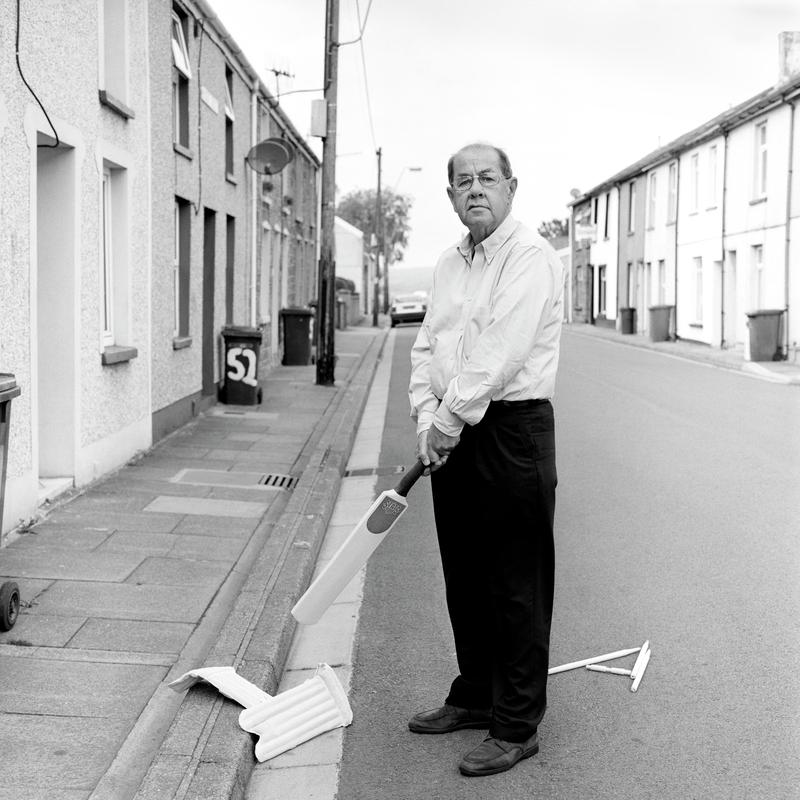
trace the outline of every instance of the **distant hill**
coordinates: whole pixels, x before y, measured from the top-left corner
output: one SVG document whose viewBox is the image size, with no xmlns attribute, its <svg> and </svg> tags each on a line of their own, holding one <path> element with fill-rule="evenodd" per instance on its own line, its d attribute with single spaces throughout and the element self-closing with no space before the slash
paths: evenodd
<svg viewBox="0 0 800 800">
<path fill-rule="evenodd" d="M 409 267 L 392 265 L 389 272 L 389 290 L 392 297 L 402 294 L 409 294 L 419 291 L 429 292 L 431 287 L 433 274 L 433 267 Z"/>
</svg>

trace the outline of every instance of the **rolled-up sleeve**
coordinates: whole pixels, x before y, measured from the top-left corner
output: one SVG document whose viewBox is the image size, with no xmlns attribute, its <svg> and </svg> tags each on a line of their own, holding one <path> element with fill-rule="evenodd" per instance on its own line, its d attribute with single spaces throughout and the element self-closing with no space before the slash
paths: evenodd
<svg viewBox="0 0 800 800">
<path fill-rule="evenodd" d="M 430 428 L 440 402 L 431 389 L 430 374 L 431 351 L 430 332 L 426 319 L 421 326 L 411 351 L 411 376 L 409 384 L 409 398 L 411 409 L 411 418 L 417 422 L 417 434 Z"/>
</svg>

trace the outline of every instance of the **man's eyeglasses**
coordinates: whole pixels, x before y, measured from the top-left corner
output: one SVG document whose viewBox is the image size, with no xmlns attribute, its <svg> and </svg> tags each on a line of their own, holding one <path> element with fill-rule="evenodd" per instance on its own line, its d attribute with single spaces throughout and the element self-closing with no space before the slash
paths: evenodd
<svg viewBox="0 0 800 800">
<path fill-rule="evenodd" d="M 470 176 L 464 175 L 457 177 L 452 184 L 452 188 L 458 193 L 462 193 L 470 190 L 476 178 L 484 188 L 492 188 L 498 186 L 502 181 L 510 179 L 492 174 L 481 174 L 476 176 L 474 175 Z"/>
</svg>

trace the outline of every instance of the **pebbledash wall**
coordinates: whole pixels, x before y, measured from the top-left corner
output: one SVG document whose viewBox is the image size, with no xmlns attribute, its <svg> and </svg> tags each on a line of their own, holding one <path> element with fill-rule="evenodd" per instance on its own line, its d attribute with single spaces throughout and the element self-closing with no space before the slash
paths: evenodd
<svg viewBox="0 0 800 800">
<path fill-rule="evenodd" d="M 281 359 L 281 338 L 259 306 L 261 286 L 284 285 L 278 303 L 306 305 L 315 290 L 318 159 L 292 126 L 207 3 L 158 0 L 103 0 L 87 5 L 41 0 L 20 7 L 19 58 L 24 75 L 53 124 L 22 80 L 13 57 L 0 60 L 0 348 L 0 372 L 13 373 L 22 392 L 12 405 L 3 533 L 30 519 L 45 498 L 72 486 L 82 486 L 119 466 L 214 401 L 222 378 L 222 328 L 227 324 L 264 325 L 264 370 Z M 244 164 L 250 146 L 273 134 L 292 139 L 296 155 L 291 170 L 295 187 L 275 205 L 282 224 L 283 256 L 276 261 L 263 258 L 263 179 Z M 15 49 L 16 9 L 13 3 L 0 7 L 0 50 L 10 54 Z M 180 21 L 187 57 L 176 52 L 174 19 Z"/>
<path fill-rule="evenodd" d="M 800 100 L 800 33 L 784 33 L 779 36 L 781 70 L 777 84 L 721 114 L 634 163 L 571 202 L 574 229 L 587 235 L 574 241 L 574 254 L 588 260 L 595 287 L 591 319 L 602 317 L 598 274 L 617 282 L 616 308 L 607 307 L 605 318 L 621 323 L 618 310 L 635 307 L 638 333 L 648 333 L 648 310 L 651 305 L 672 305 L 672 335 L 721 347 L 748 345 L 747 313 L 765 309 L 784 310 L 784 322 L 779 344 L 784 358 L 800 344 L 800 175 L 797 168 L 800 140 L 797 105 Z M 618 229 L 617 247 L 604 233 L 615 215 Z M 587 222 L 587 208 L 596 204 L 600 211 L 592 226 Z M 630 203 L 631 187 L 635 187 L 635 203 Z M 606 197 L 612 201 L 605 212 Z"/>
</svg>

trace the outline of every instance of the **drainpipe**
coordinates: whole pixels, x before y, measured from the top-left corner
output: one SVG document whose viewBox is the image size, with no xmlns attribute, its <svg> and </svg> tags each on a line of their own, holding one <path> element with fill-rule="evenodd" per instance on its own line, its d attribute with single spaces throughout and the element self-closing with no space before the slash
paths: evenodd
<svg viewBox="0 0 800 800">
<path fill-rule="evenodd" d="M 679 340 L 678 331 L 678 254 L 679 249 L 678 244 L 679 239 L 678 235 L 679 231 L 679 208 L 680 186 L 680 154 L 676 159 L 676 184 L 675 189 L 676 193 L 675 208 L 675 237 L 674 290 L 674 312 L 673 319 L 675 331 L 675 340 Z"/>
<path fill-rule="evenodd" d="M 721 213 L 721 281 L 720 285 L 721 297 L 720 322 L 721 326 L 720 339 L 720 349 L 724 349 L 726 344 L 725 337 L 725 319 L 726 315 L 725 306 L 725 278 L 726 252 L 725 248 L 726 234 L 726 210 L 727 188 L 727 172 L 728 150 L 729 141 L 727 128 L 723 130 L 724 139 L 722 171 L 723 181 L 722 190 Z"/>
<path fill-rule="evenodd" d="M 790 102 L 791 110 L 789 136 L 786 208 L 785 233 L 785 282 L 784 286 L 785 298 L 783 359 L 789 359 L 789 309 L 790 287 L 790 258 L 792 189 L 795 121 L 795 102 Z"/>
<path fill-rule="evenodd" d="M 251 244 L 250 285 L 251 289 L 250 304 L 250 324 L 254 329 L 257 324 L 257 255 L 258 233 L 257 229 L 258 217 L 257 203 L 258 199 L 258 173 L 250 169 L 251 201 Z M 251 147 L 257 144 L 258 138 L 257 133 L 258 111 L 258 81 L 255 79 L 251 92 Z"/>
</svg>

